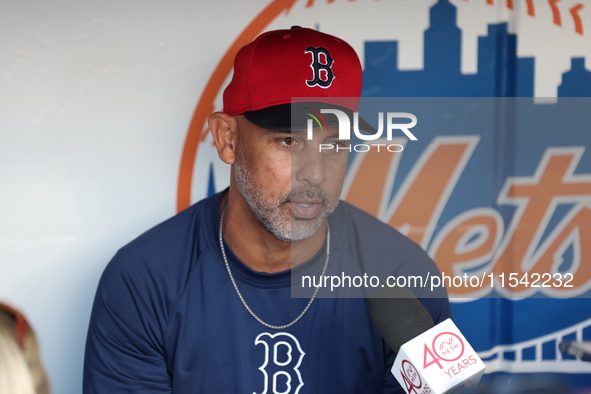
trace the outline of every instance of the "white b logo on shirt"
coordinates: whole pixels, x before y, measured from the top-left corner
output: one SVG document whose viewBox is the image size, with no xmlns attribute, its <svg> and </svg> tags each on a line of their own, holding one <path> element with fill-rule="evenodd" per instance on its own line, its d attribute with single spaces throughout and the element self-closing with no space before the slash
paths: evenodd
<svg viewBox="0 0 591 394">
<path fill-rule="evenodd" d="M 274 334 L 266 333 L 260 333 L 255 340 L 255 345 L 263 344 L 265 348 L 265 359 L 263 365 L 259 368 L 264 376 L 264 391 L 260 394 L 297 394 L 304 384 L 299 370 L 302 360 L 305 354 L 302 350 L 298 340 L 292 335 L 288 333 L 278 333 Z M 272 374 L 267 373 L 267 367 L 272 367 Z"/>
</svg>

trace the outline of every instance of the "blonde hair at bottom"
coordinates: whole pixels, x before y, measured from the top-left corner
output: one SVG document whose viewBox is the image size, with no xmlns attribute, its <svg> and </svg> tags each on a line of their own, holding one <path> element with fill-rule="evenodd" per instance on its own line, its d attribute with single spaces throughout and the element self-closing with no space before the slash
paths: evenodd
<svg viewBox="0 0 591 394">
<path fill-rule="evenodd" d="M 0 319 L 0 394 L 36 394 L 35 385 L 32 376 L 23 353 L 16 341 L 13 330 L 8 327 L 4 319 Z"/>
</svg>

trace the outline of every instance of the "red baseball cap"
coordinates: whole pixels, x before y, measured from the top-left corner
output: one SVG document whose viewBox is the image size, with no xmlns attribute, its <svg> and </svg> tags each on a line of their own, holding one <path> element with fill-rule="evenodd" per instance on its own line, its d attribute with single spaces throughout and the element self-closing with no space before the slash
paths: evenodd
<svg viewBox="0 0 591 394">
<path fill-rule="evenodd" d="M 286 131 L 292 129 L 292 102 L 305 103 L 305 107 L 326 108 L 327 103 L 332 108 L 338 108 L 350 114 L 357 110 L 362 86 L 362 68 L 355 50 L 344 40 L 312 29 L 295 26 L 290 29 L 270 31 L 260 35 L 252 42 L 241 48 L 235 57 L 233 78 L 223 93 L 224 112 L 233 115 L 242 114 L 251 122 L 263 128 Z M 360 128 L 369 131 L 376 131 L 360 118 Z M 336 124 L 337 118 L 327 117 L 328 124 Z"/>
</svg>

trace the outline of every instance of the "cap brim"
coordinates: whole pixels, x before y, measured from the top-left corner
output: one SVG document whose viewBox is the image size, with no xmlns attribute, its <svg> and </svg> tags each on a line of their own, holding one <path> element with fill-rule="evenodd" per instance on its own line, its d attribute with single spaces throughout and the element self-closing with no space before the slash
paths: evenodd
<svg viewBox="0 0 591 394">
<path fill-rule="evenodd" d="M 247 120 L 260 127 L 267 129 L 280 131 L 301 130 L 306 130 L 308 120 L 312 118 L 310 113 L 313 112 L 319 113 L 321 109 L 337 109 L 346 113 L 351 121 L 351 127 L 354 127 L 352 122 L 354 112 L 350 109 L 342 106 L 314 102 L 308 103 L 284 104 L 270 107 L 259 110 L 246 112 L 243 114 Z M 365 132 L 371 134 L 377 133 L 377 130 L 373 127 L 359 115 L 359 131 Z M 331 114 L 326 114 L 323 118 L 323 123 L 329 126 L 339 126 L 338 118 Z"/>
</svg>

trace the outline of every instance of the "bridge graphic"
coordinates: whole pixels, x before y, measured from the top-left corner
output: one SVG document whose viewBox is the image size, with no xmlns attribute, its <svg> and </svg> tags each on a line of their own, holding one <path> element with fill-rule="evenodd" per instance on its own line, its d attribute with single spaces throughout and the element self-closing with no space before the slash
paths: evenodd
<svg viewBox="0 0 591 394">
<path fill-rule="evenodd" d="M 563 341 L 580 341 L 591 339 L 591 318 L 582 322 L 558 331 L 530 340 L 508 345 L 498 345 L 487 351 L 477 353 L 486 365 L 486 373 L 502 372 L 525 373 L 545 373 L 549 372 L 579 374 L 591 373 L 591 362 L 585 362 L 569 356 L 563 356 L 559 349 L 559 344 Z"/>
</svg>

